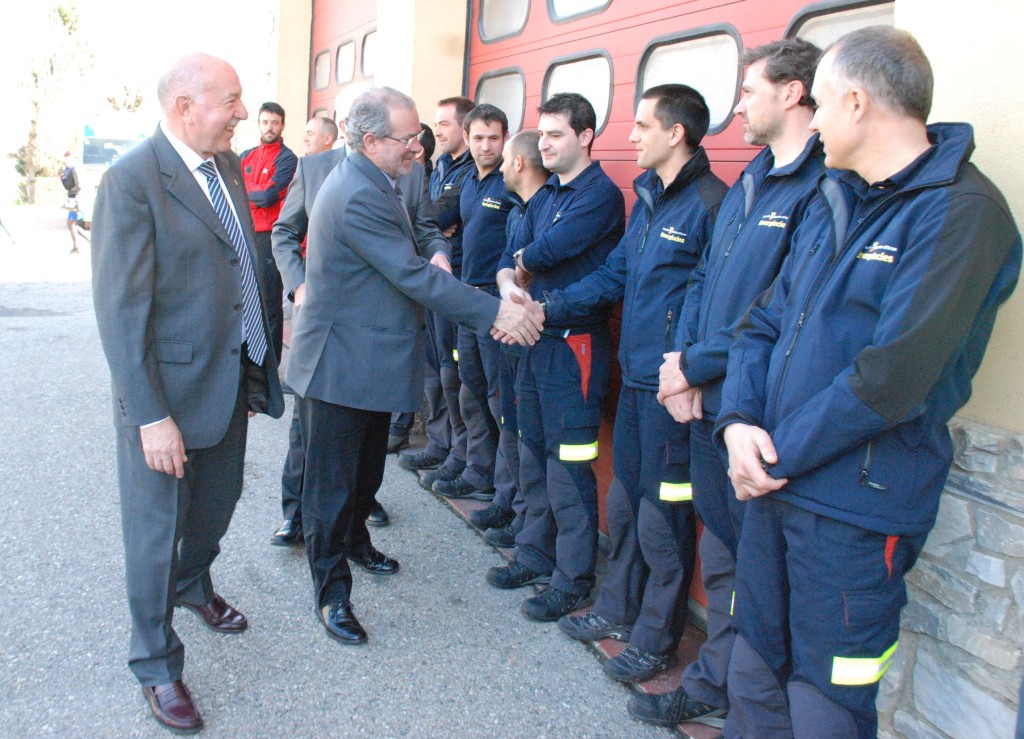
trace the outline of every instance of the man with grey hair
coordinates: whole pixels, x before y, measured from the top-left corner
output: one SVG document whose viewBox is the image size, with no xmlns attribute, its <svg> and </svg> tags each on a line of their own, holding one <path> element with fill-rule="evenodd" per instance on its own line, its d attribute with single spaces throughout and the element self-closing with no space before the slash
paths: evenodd
<svg viewBox="0 0 1024 739">
<path fill-rule="evenodd" d="M 180 606 L 195 612 L 212 631 L 233 635 L 246 629 L 247 619 L 215 592 L 209 572 L 242 490 L 248 413 L 260 411 L 279 418 L 284 408 L 265 306 L 261 304 L 252 219 L 238 157 L 230 150 L 235 124 L 247 117 L 238 76 L 228 62 L 199 53 L 180 59 L 161 80 L 157 90 L 165 118 L 153 136 L 120 159 L 105 173 L 96 199 L 92 241 L 93 292 L 100 337 L 111 370 L 128 598 L 132 619 L 129 665 L 142 687 L 152 713 L 163 726 L 178 733 L 195 733 L 204 725 L 181 678 L 185 650 L 172 626 L 173 607 Z"/>
<path fill-rule="evenodd" d="M 344 644 L 364 643 L 368 635 L 354 615 L 350 598 L 352 579 L 347 557 L 373 574 L 390 575 L 398 571 L 399 563 L 374 549 L 364 526 L 353 525 L 364 518 L 382 480 L 391 412 L 415 410 L 421 390 L 424 323 L 423 306 L 435 310 L 481 334 L 489 331 L 497 339 L 531 344 L 539 338 L 543 320 L 541 307 L 530 301 L 503 301 L 466 285 L 427 261 L 418 252 L 414 227 L 397 191 L 398 180 L 412 168 L 422 131 L 413 100 L 392 88 L 373 88 L 357 97 L 347 117 L 346 136 L 352 153 L 326 178 L 310 214 L 304 305 L 296 320 L 288 367 L 288 381 L 302 400 L 306 464 L 302 503 L 306 548 L 315 587 L 316 610 L 329 636 Z"/>
<path fill-rule="evenodd" d="M 1021 263 L 1021 239 L 1002 194 L 968 161 L 975 144 L 968 124 L 926 124 L 932 93 L 932 70 L 921 48 L 908 33 L 887 27 L 869 27 L 844 36 L 824 54 L 811 90 L 818 107 L 810 126 L 821 135 L 828 172 L 804 215 L 778 279 L 741 320 L 732 346 L 715 435 L 728 449 L 730 476 L 738 499 L 746 501 L 736 567 L 733 624 L 737 632 L 729 668 L 727 736 L 790 737 L 874 737 L 878 732 L 875 696 L 898 646 L 900 608 L 907 602 L 904 580 L 934 523 L 953 452 L 946 423 L 967 399 L 1000 305 L 1014 289 Z"/>
<path fill-rule="evenodd" d="M 339 131 L 337 124 L 327 116 L 315 116 L 308 121 L 303 134 L 303 154 L 308 156 L 331 150 L 338 137 Z"/>
</svg>

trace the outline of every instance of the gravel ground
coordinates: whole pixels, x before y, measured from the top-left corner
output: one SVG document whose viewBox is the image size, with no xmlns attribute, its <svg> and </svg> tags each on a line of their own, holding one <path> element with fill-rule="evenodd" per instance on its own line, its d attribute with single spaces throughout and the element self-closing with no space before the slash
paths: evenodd
<svg viewBox="0 0 1024 739">
<path fill-rule="evenodd" d="M 373 533 L 375 545 L 401 562 L 401 573 L 388 579 L 356 571 L 353 604 L 371 639 L 366 646 L 346 647 L 329 640 L 313 612 L 308 566 L 301 551 L 269 546 L 269 536 L 280 521 L 279 474 L 286 447 L 290 405 L 283 419 L 256 418 L 250 423 L 245 489 L 213 574 L 219 592 L 248 615 L 251 629 L 237 637 L 208 632 L 192 614 L 179 612 L 174 624 L 187 648 L 185 675 L 211 736 L 542 737 L 637 737 L 674 735 L 633 721 L 624 710 L 630 692 L 604 676 L 591 650 L 562 636 L 555 626 L 531 623 L 517 612 L 526 591 L 499 591 L 485 584 L 483 571 L 502 560 L 471 528 L 390 459 L 380 497 L 394 523 Z M 0 736 L 167 736 L 150 715 L 125 663 L 129 625 L 125 594 L 108 377 L 92 312 L 87 243 L 81 255 L 68 255 L 69 239 L 58 211 L 24 207 L 5 210 L 2 220 L 18 241 L 14 245 L 0 231 L 0 339 L 5 344 L 0 409 L 0 500 L 8 514 L 0 533 L 0 695 Z"/>
</svg>

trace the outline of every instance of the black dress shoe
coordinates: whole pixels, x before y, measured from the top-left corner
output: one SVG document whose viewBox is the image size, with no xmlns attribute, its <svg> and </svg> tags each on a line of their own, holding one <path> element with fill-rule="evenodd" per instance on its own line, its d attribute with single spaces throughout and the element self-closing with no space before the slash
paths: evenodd
<svg viewBox="0 0 1024 739">
<path fill-rule="evenodd" d="M 177 734 L 195 734 L 203 728 L 203 720 L 195 707 L 184 683 L 180 680 L 160 685 L 143 687 L 142 690 L 155 719 L 166 728 Z"/>
<path fill-rule="evenodd" d="M 226 633 L 230 634 L 243 632 L 247 627 L 247 619 L 243 614 L 229 604 L 220 596 L 215 594 L 212 601 L 205 605 L 198 605 L 186 603 L 177 604 L 197 614 L 208 628 L 219 633 Z"/>
<path fill-rule="evenodd" d="M 381 527 L 389 525 L 390 521 L 389 517 L 386 511 L 380 503 L 375 500 L 374 501 L 366 520 L 367 524 L 372 526 Z"/>
<path fill-rule="evenodd" d="M 280 527 L 272 536 L 271 543 L 277 546 L 291 546 L 299 544 L 303 542 L 303 531 L 302 524 L 294 519 L 285 519 Z"/>
<path fill-rule="evenodd" d="M 384 575 L 390 575 L 396 573 L 399 569 L 399 565 L 398 561 L 387 556 L 372 547 L 361 555 L 355 556 L 350 556 L 349 559 L 357 564 L 365 570 L 373 574 Z"/>
<path fill-rule="evenodd" d="M 332 606 L 325 606 L 319 610 L 320 617 L 329 636 L 339 642 L 345 644 L 358 644 L 366 642 L 368 638 L 367 633 L 355 617 L 349 604 L 339 603 Z"/>
</svg>

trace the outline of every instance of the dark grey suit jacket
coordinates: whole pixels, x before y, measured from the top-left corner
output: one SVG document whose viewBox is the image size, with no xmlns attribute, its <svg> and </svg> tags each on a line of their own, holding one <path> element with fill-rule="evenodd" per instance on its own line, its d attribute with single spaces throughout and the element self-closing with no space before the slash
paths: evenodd
<svg viewBox="0 0 1024 739">
<path fill-rule="evenodd" d="M 379 411 L 413 411 L 418 407 L 423 388 L 423 305 L 480 334 L 487 334 L 499 308 L 497 298 L 468 286 L 427 262 L 417 251 L 411 220 L 384 174 L 362 154 L 351 154 L 327 177 L 310 215 L 306 269 L 306 301 L 295 323 L 287 375 L 297 394 L 348 407 Z"/>
<path fill-rule="evenodd" d="M 94 304 L 103 346 L 110 367 L 113 385 L 115 422 L 129 426 L 144 425 L 170 416 L 179 428 L 186 448 L 204 448 L 217 444 L 225 434 L 236 403 L 241 370 L 242 288 L 235 250 L 212 205 L 159 127 L 153 136 L 120 159 L 104 174 L 94 208 L 92 251 Z M 242 224 L 254 264 L 252 221 L 238 157 L 229 151 L 214 158 Z M 285 409 L 272 348 L 255 380 L 264 396 L 263 407 L 253 408 L 279 418 Z"/>
<path fill-rule="evenodd" d="M 346 157 L 345 147 L 301 158 L 278 219 L 272 229 L 272 249 L 288 298 L 293 300 L 295 289 L 305 281 L 305 262 L 302 255 L 302 242 L 307 234 L 309 217 L 318 193 L 328 175 Z M 403 200 L 406 204 L 415 227 L 417 243 L 421 254 L 428 259 L 438 252 L 451 256 L 450 244 L 439 230 L 434 215 L 434 208 L 429 196 L 429 183 L 422 165 L 415 161 L 412 171 L 399 180 Z"/>
</svg>

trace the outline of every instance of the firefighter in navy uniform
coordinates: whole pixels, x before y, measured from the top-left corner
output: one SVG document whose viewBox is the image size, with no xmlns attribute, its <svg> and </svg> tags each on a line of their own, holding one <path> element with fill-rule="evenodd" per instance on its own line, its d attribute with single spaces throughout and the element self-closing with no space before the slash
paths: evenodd
<svg viewBox="0 0 1024 739">
<path fill-rule="evenodd" d="M 480 104 L 464 118 L 463 130 L 475 165 L 462 180 L 460 208 L 463 253 L 461 279 L 465 283 L 496 296 L 498 292 L 495 277 L 499 260 L 505 248 L 506 221 L 513 204 L 505 187 L 500 168 L 502 151 L 508 135 L 507 116 L 493 105 Z M 505 469 L 496 472 L 500 413 L 498 401 L 499 344 L 489 336 L 477 336 L 461 325 L 457 330 L 458 367 L 461 384 L 459 404 L 466 431 L 466 465 L 462 473 L 451 480 L 438 479 L 431 485 L 434 491 L 451 498 L 491 501 L 495 494 L 495 476 L 509 478 Z"/>
<path fill-rule="evenodd" d="M 935 519 L 953 455 L 947 422 L 968 398 L 999 308 L 1015 287 L 1021 264 L 1021 239 L 1003 196 L 969 161 L 975 143 L 968 124 L 926 124 L 933 89 L 931 66 L 917 42 L 905 31 L 877 25 L 846 34 L 823 55 L 811 89 L 818 107 L 810 127 L 820 133 L 828 169 L 797 231 L 779 277 L 743 319 L 731 350 L 716 433 L 727 445 L 731 478 L 738 497 L 747 500 L 737 559 L 734 622 L 737 633 L 730 664 L 727 736 L 795 737 L 875 737 L 879 728 L 874 698 L 898 647 L 900 609 L 907 601 L 904 576 L 914 564 Z"/>
<path fill-rule="evenodd" d="M 525 525 L 516 538 L 516 559 L 510 566 L 490 568 L 486 579 L 495 587 L 512 588 L 550 581 L 548 589 L 522 603 L 523 614 L 535 620 L 552 621 L 591 602 L 598 532 L 597 482 L 590 463 L 596 458 L 602 403 L 607 391 L 611 360 L 611 342 L 607 323 L 608 309 L 598 309 L 585 317 L 545 328 L 539 343 L 525 351 L 519 363 L 517 389 L 520 448 L 520 481 L 527 508 Z M 557 93 L 539 108 L 540 151 L 545 165 L 554 174 L 530 202 L 516 242 L 522 245 L 512 256 L 503 256 L 498 277 L 499 285 L 529 290 L 539 301 L 549 291 L 573 284 L 600 267 L 624 232 L 624 201 L 621 191 L 589 156 L 597 120 L 592 105 L 576 93 Z"/>
<path fill-rule="evenodd" d="M 742 119 L 746 143 L 766 147 L 749 163 L 722 202 L 709 248 L 693 272 L 674 347 L 662 366 L 659 398 L 679 422 L 689 422 L 694 506 L 704 525 L 700 546 L 702 580 L 707 600 L 707 637 L 697 657 L 683 672 L 680 689 L 667 694 L 633 694 L 627 707 L 633 716 L 658 725 L 674 725 L 684 721 L 720 719 L 728 709 L 727 674 L 734 636 L 730 617 L 737 545 L 741 529 L 743 508 L 728 481 L 726 460 L 710 439 L 720 405 L 721 390 L 735 325 L 756 297 L 770 286 L 789 250 L 791 239 L 824 168 L 821 144 L 808 128 L 814 109 L 810 88 L 820 49 L 800 39 L 785 39 L 754 48 L 743 56 L 746 72 L 735 114 Z M 701 417 L 693 417 L 692 409 L 698 386 Z"/>
<path fill-rule="evenodd" d="M 700 93 L 686 85 L 668 84 L 647 89 L 640 99 L 630 140 L 637 150 L 637 164 L 647 171 L 633 182 L 637 196 L 625 235 L 603 266 L 577 284 L 547 294 L 546 321 L 558 326 L 624 300 L 619 355 L 622 378 L 614 432 L 614 475 L 605 504 L 611 547 L 607 573 L 594 608 L 588 615 L 561 617 L 559 627 L 571 637 L 587 641 L 613 637 L 630 643 L 623 652 L 603 663 L 606 674 L 622 682 L 643 681 L 676 664 L 676 652 L 685 624 L 696 549 L 696 535 L 690 483 L 688 426 L 677 423 L 657 400 L 659 368 L 680 316 L 690 275 L 710 240 L 716 212 L 728 188 L 712 171 L 701 142 L 709 126 L 709 109 Z"/>
<path fill-rule="evenodd" d="M 495 495 L 492 503 L 486 508 L 472 513 L 470 519 L 475 526 L 487 530 L 484 535 L 485 542 L 496 547 L 511 548 L 515 546 L 515 536 L 523 527 L 526 510 L 519 479 L 519 462 L 517 409 L 515 385 L 518 365 L 522 352 L 518 345 L 501 343 L 500 347 L 498 376 L 500 416 L 498 449 L 496 462 Z M 518 249 L 517 241 L 527 205 L 532 197 L 542 188 L 551 174 L 544 166 L 539 149 L 539 132 L 527 129 L 511 137 L 505 144 L 500 168 L 512 207 L 506 219 L 505 242 L 505 254 L 509 261 Z M 508 299 L 508 282 L 502 297 Z"/>
</svg>

